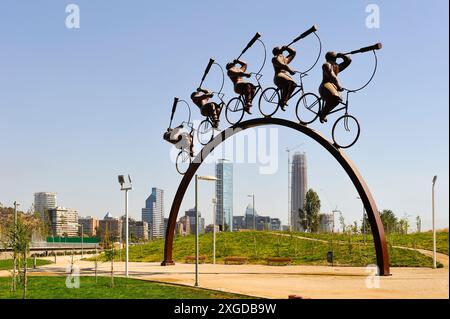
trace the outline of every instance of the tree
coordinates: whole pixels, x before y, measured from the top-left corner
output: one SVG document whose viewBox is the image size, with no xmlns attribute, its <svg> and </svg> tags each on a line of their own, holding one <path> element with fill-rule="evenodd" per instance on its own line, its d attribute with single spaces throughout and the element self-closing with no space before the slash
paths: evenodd
<svg viewBox="0 0 450 319">
<path fill-rule="evenodd" d="M 388 209 L 380 212 L 380 217 L 385 230 L 388 234 L 397 230 L 397 222 L 398 224 L 397 218 L 393 212 L 393 211 Z"/>
<path fill-rule="evenodd" d="M 113 288 L 114 286 L 114 259 L 116 254 L 115 251 L 114 246 L 114 242 L 111 242 L 109 233 L 108 224 L 106 224 L 103 240 L 102 244 L 104 248 L 104 254 L 106 258 L 106 260 L 111 262 L 111 270 L 110 272 L 111 276 L 111 280 L 110 287 Z"/>
<path fill-rule="evenodd" d="M 320 212 L 321 204 L 320 199 L 317 193 L 313 189 L 309 189 L 306 194 L 303 209 L 299 209 L 299 213 L 300 223 L 304 230 L 312 232 L 317 232 L 320 224 Z"/>
<path fill-rule="evenodd" d="M 33 224 L 25 220 L 22 216 L 18 215 L 17 224 L 10 227 L 8 234 L 8 242 L 14 253 L 18 258 L 14 265 L 13 282 L 13 292 L 16 288 L 16 282 L 15 271 L 16 265 L 18 265 L 20 282 L 22 286 L 22 298 L 26 300 L 27 286 L 28 281 L 27 278 L 27 258 L 29 254 Z"/>
</svg>

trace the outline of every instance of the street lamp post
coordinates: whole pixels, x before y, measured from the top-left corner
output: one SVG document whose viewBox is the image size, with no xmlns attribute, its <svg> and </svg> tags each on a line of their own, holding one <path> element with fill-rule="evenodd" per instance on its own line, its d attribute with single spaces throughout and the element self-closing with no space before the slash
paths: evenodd
<svg viewBox="0 0 450 319">
<path fill-rule="evenodd" d="M 15 248 L 14 251 L 14 257 L 13 264 L 14 262 L 13 269 L 13 289 L 15 292 L 16 288 L 16 274 L 18 266 L 17 263 L 17 256 Z M 18 202 L 14 201 L 14 236 L 16 237 L 17 228 L 17 208 L 20 204 Z M 15 241 L 16 239 L 15 237 Z"/>
<path fill-rule="evenodd" d="M 213 264 L 217 263 L 216 262 L 216 207 L 217 199 L 215 198 L 212 199 L 213 207 Z"/>
<path fill-rule="evenodd" d="M 252 203 L 253 211 L 252 209 L 253 215 L 253 229 L 256 230 L 256 226 L 255 213 L 255 194 L 250 194 L 252 195 L 248 195 L 248 197 L 252 197 Z"/>
<path fill-rule="evenodd" d="M 125 183 L 125 179 L 123 175 L 119 175 L 118 178 L 119 183 L 121 186 L 121 190 L 126 192 L 125 193 L 125 229 L 126 245 L 126 249 L 125 274 L 127 278 L 129 275 L 128 267 L 129 257 L 129 227 L 128 208 L 128 191 L 133 189 L 132 188 L 132 182 L 129 174 L 128 176 L 128 180 L 129 182 L 128 186 L 124 186 Z"/>
<path fill-rule="evenodd" d="M 435 185 L 437 178 L 437 176 L 434 176 L 432 182 L 432 220 L 433 240 L 433 268 L 435 269 L 437 268 L 436 261 L 436 238 L 435 219 Z"/>
<path fill-rule="evenodd" d="M 195 263 L 195 286 L 197 287 L 199 286 L 198 281 L 199 274 L 198 270 L 199 260 L 199 224 L 198 203 L 198 180 L 213 181 L 217 181 L 217 178 L 213 176 L 201 176 L 195 175 L 195 227 L 196 231 L 195 244 L 196 248 Z"/>
</svg>

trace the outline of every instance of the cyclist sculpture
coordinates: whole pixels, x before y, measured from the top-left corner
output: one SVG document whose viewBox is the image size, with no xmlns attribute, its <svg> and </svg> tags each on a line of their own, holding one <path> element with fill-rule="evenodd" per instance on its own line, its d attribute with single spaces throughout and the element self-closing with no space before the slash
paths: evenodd
<svg viewBox="0 0 450 319">
<path fill-rule="evenodd" d="M 193 125 L 190 120 L 191 114 L 189 104 L 185 101 L 175 97 L 173 103 L 171 117 L 170 121 L 169 126 L 166 131 L 163 135 L 163 139 L 172 144 L 181 151 L 177 154 L 176 163 L 176 168 L 179 173 L 183 175 L 186 171 L 191 162 L 191 158 L 194 156 L 194 152 L 193 133 L 194 132 Z M 181 124 L 174 128 L 172 128 L 172 124 L 174 116 L 177 106 L 179 102 L 183 102 L 187 105 L 189 114 L 187 122 L 183 121 Z M 189 132 L 186 131 L 187 128 Z"/>
<path fill-rule="evenodd" d="M 319 92 L 321 97 L 324 101 L 323 107 L 319 115 L 320 122 L 323 123 L 327 121 L 326 116 L 338 105 L 342 102 L 342 98 L 339 92 L 343 92 L 343 89 L 339 82 L 338 74 L 347 68 L 351 63 L 351 59 L 349 55 L 345 55 L 341 53 L 337 53 L 333 51 L 326 53 L 325 58 L 327 62 L 322 65 L 323 77 L 322 82 L 319 88 Z M 337 63 L 337 58 L 341 58 L 343 60 L 341 63 Z"/>
<path fill-rule="evenodd" d="M 315 24 L 296 38 L 289 44 L 281 47 L 277 47 L 273 49 L 274 56 L 272 60 L 275 72 L 274 82 L 277 87 L 269 87 L 264 90 L 260 96 L 259 101 L 259 110 L 264 117 L 270 117 L 274 115 L 280 107 L 284 111 L 288 101 L 295 96 L 300 96 L 296 108 L 301 104 L 306 105 L 320 103 L 320 98 L 313 93 L 305 93 L 303 82 L 303 78 L 307 76 L 309 71 L 313 69 L 319 60 L 322 48 L 321 41 L 316 32 L 318 28 Z M 301 72 L 294 70 L 289 66 L 296 54 L 294 49 L 289 46 L 310 35 L 314 34 L 319 43 L 318 54 L 312 66 L 305 71 Z M 299 74 L 299 84 L 289 75 Z M 288 56 L 284 56 L 283 52 L 288 52 Z"/>
<path fill-rule="evenodd" d="M 253 100 L 258 93 L 262 88 L 260 82 L 262 76 L 261 72 L 264 67 L 266 59 L 266 51 L 264 43 L 260 40 L 261 34 L 257 32 L 253 38 L 248 43 L 238 57 L 226 65 L 228 75 L 234 85 L 234 91 L 240 95 L 233 98 L 227 103 L 225 116 L 228 122 L 232 125 L 239 123 L 242 119 L 244 115 L 244 111 L 251 115 L 251 108 Z M 256 41 L 260 42 L 264 50 L 264 59 L 261 67 L 256 73 L 252 72 L 247 72 L 247 64 L 239 59 Z M 257 85 L 245 81 L 244 77 L 250 78 L 254 74 Z"/>
<path fill-rule="evenodd" d="M 274 82 L 280 91 L 280 108 L 284 111 L 288 101 L 291 95 L 294 91 L 297 84 L 294 80 L 290 75 L 294 75 L 295 71 L 289 67 L 289 65 L 296 55 L 296 50 L 287 46 L 283 46 L 281 47 L 275 47 L 272 52 L 274 56 L 272 59 L 272 63 L 275 71 Z M 288 52 L 288 54 L 286 57 L 283 53 Z"/>
<path fill-rule="evenodd" d="M 191 95 L 191 99 L 197 107 L 198 106 L 202 115 L 211 120 L 214 129 L 218 129 L 220 120 L 219 118 L 220 114 L 221 108 L 217 103 L 208 101 L 215 95 L 207 89 L 202 89 L 202 85 L 213 64 L 216 64 L 214 59 L 211 58 L 205 70 L 199 86 Z"/>
<path fill-rule="evenodd" d="M 370 46 L 366 47 L 343 54 L 338 54 L 330 51 L 326 55 L 326 62 L 323 67 L 323 75 L 324 77 L 319 89 L 320 93 L 326 105 L 322 107 L 322 103 L 319 102 L 315 103 L 297 105 L 296 113 L 297 117 L 301 124 L 306 125 L 312 123 L 319 117 L 322 123 L 326 121 L 326 116 L 343 110 L 346 112 L 337 119 L 333 125 L 332 132 L 332 137 L 335 145 L 340 148 L 348 148 L 354 145 L 358 139 L 360 134 L 360 125 L 356 118 L 348 113 L 349 101 L 349 94 L 357 92 L 365 88 L 371 82 L 375 75 L 377 70 L 377 58 L 376 51 L 382 48 L 381 42 Z M 348 66 L 351 62 L 349 55 L 360 53 L 368 52 L 372 51 L 374 55 L 374 68 L 372 74 L 367 82 L 357 89 L 346 89 L 341 86 L 337 78 L 337 74 Z M 346 91 L 346 97 L 344 101 L 339 92 Z M 337 58 L 341 58 L 345 61 L 339 64 L 335 63 Z M 336 108 L 340 103 L 342 107 Z"/>
<path fill-rule="evenodd" d="M 319 88 L 320 99 L 315 93 L 305 93 L 304 89 L 303 80 L 318 62 L 321 54 L 322 45 L 319 37 L 316 32 L 318 27 L 314 25 L 296 38 L 288 45 L 274 48 L 272 61 L 275 71 L 274 82 L 276 87 L 263 88 L 260 82 L 266 59 L 266 46 L 260 39 L 261 35 L 257 32 L 238 57 L 231 62 L 227 64 L 227 73 L 234 85 L 234 91 L 239 94 L 227 103 L 223 100 L 224 72 L 221 66 L 212 59 L 208 63 L 198 88 L 191 95 L 191 99 L 199 108 L 202 115 L 206 118 L 199 124 L 198 129 L 194 130 L 191 120 L 191 112 L 189 104 L 185 100 L 174 99 L 169 127 L 162 137 L 180 150 L 176 160 L 176 167 L 179 174 L 184 174 L 191 163 L 194 152 L 193 133 L 197 130 L 197 138 L 202 145 L 206 145 L 213 140 L 215 132 L 219 127 L 221 113 L 225 105 L 225 116 L 230 125 L 237 125 L 242 119 L 245 112 L 251 114 L 252 102 L 261 90 L 258 104 L 260 112 L 264 117 L 268 118 L 275 114 L 280 107 L 284 111 L 288 101 L 297 95 L 300 97 L 296 104 L 296 115 L 301 125 L 307 125 L 314 122 L 318 117 L 322 123 L 327 121 L 327 116 L 335 112 L 346 111 L 333 123 L 332 136 L 335 146 L 339 148 L 348 148 L 355 144 L 359 137 L 360 131 L 360 126 L 357 119 L 348 113 L 349 101 L 349 94 L 359 91 L 366 87 L 373 79 L 377 69 L 377 59 L 376 50 L 382 49 L 381 43 L 366 47 L 346 53 L 328 52 L 325 56 L 326 61 L 322 68 L 323 79 Z M 351 63 L 351 54 L 373 51 L 375 62 L 373 72 L 368 81 L 362 86 L 356 89 L 346 89 L 342 87 L 338 79 L 338 74 L 347 68 Z M 289 65 L 296 56 L 296 51 L 289 46 L 313 33 L 319 42 L 319 53 L 313 65 L 305 71 L 301 72 L 293 70 Z M 261 68 L 256 72 L 247 72 L 247 64 L 239 59 L 256 41 L 260 42 L 264 50 L 264 58 Z M 222 73 L 222 82 L 219 92 L 213 92 L 202 87 L 204 81 L 212 66 L 217 65 Z M 187 105 L 189 113 L 188 119 L 172 129 L 172 123 L 178 102 L 183 102 Z M 243 80 L 255 76 L 256 85 Z M 289 75 L 299 74 L 299 84 Z M 347 91 L 345 100 L 340 96 L 342 91 Z M 214 96 L 218 98 L 218 102 L 210 101 Z M 337 63 L 337 59 L 342 59 L 342 63 Z M 336 108 L 340 104 L 344 106 Z"/>
<path fill-rule="evenodd" d="M 234 61 L 226 64 L 227 74 L 234 85 L 234 92 L 242 96 L 243 96 L 245 104 L 244 109 L 248 114 L 252 114 L 251 111 L 252 103 L 256 88 L 253 84 L 244 80 L 244 77 L 249 78 L 251 77 L 251 74 L 246 72 L 247 70 L 247 64 L 239 59 L 235 59 Z"/>
<path fill-rule="evenodd" d="M 199 107 L 200 111 L 203 116 L 208 117 L 212 120 L 212 125 L 214 129 L 218 129 L 220 121 L 219 118 L 220 107 L 217 103 L 208 101 L 215 95 L 207 89 L 203 89 L 199 87 L 198 89 L 191 94 L 191 98 L 195 105 Z"/>
</svg>

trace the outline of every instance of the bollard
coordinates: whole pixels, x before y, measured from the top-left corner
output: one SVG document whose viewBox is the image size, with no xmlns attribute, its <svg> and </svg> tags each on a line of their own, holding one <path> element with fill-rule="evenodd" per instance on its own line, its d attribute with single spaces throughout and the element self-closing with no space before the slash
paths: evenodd
<svg viewBox="0 0 450 319">
<path fill-rule="evenodd" d="M 34 270 L 35 269 L 37 268 L 37 264 L 36 255 L 34 255 L 33 266 Z"/>
</svg>

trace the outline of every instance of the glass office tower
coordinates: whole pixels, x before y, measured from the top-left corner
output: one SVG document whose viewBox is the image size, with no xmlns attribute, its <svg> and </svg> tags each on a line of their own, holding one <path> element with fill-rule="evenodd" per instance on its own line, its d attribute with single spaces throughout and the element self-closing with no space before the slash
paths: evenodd
<svg viewBox="0 0 450 319">
<path fill-rule="evenodd" d="M 216 178 L 218 179 L 216 182 L 216 197 L 217 201 L 216 208 L 216 224 L 224 231 L 233 231 L 233 164 L 229 161 L 224 159 L 220 159 L 216 164 Z"/>
</svg>

